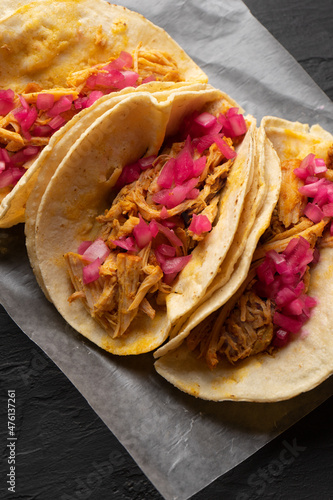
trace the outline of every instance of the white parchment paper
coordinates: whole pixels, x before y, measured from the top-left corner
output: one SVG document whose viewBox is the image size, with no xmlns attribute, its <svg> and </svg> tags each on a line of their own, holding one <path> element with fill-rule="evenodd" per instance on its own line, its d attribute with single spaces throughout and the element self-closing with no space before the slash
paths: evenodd
<svg viewBox="0 0 333 500">
<path fill-rule="evenodd" d="M 119 358 L 102 351 L 72 330 L 46 300 L 36 283 L 26 255 L 22 225 L 11 229 L 0 231 L 0 244 L 9 251 L 0 258 L 1 285 L 0 300 L 10 315 L 23 331 L 47 353 L 78 389 L 101 418 L 131 454 L 143 471 L 167 500 L 176 499 L 185 500 L 224 473 L 241 462 L 318 405 L 333 393 L 333 378 L 328 380 L 315 390 L 286 402 L 267 404 L 237 403 L 232 402 L 216 403 L 197 400 L 180 392 L 158 376 L 154 371 L 152 355 Z M 149 0 L 122 2 L 127 7 L 140 13 L 166 30 L 208 74 L 210 83 L 228 93 L 259 120 L 266 114 L 277 115 L 288 119 L 320 124 L 333 133 L 333 104 L 294 60 L 251 15 L 245 5 L 239 0 L 161 0 L 157 2 Z"/>
</svg>

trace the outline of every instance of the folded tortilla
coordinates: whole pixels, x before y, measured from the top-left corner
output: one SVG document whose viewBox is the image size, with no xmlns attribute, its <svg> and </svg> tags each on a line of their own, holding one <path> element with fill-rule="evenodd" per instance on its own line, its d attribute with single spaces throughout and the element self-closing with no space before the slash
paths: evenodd
<svg viewBox="0 0 333 500">
<path fill-rule="evenodd" d="M 40 271 L 36 254 L 35 242 L 36 220 L 38 210 L 42 197 L 49 182 L 58 167 L 67 154 L 69 150 L 80 137 L 98 118 L 111 109 L 130 93 L 143 92 L 145 89 L 154 94 L 154 98 L 161 102 L 167 99 L 171 90 L 180 92 L 185 91 L 200 91 L 206 89 L 206 84 L 193 83 L 183 84 L 177 86 L 164 82 L 160 84 L 155 83 L 153 89 L 150 84 L 142 85 L 137 89 L 125 89 L 116 93 L 110 97 L 100 99 L 88 109 L 83 111 L 63 127 L 62 131 L 63 135 L 56 141 L 51 140 L 50 144 L 44 149 L 39 160 L 39 166 L 33 169 L 29 169 L 26 175 L 27 181 L 32 175 L 32 180 L 20 186 L 20 196 L 14 196 L 11 206 L 19 213 L 21 206 L 21 200 L 23 195 L 28 197 L 25 208 L 25 227 L 26 245 L 30 262 L 38 282 L 46 296 L 49 296 L 44 285 Z"/>
<path fill-rule="evenodd" d="M 237 157 L 227 161 L 218 151 L 219 163 L 212 167 L 212 180 L 222 164 L 227 176 L 219 191 L 212 229 L 193 249 L 190 260 L 167 291 L 165 303 L 156 303 L 153 318 L 138 311 L 123 334 L 115 336 L 110 325 L 106 329 L 98 319 L 98 311 L 93 318 L 81 297 L 88 292 L 78 277 L 79 288 L 74 289 L 64 254 L 70 255 L 77 263 L 82 258 L 76 254 L 80 243 L 101 237 L 101 224 L 96 220 L 97 216 L 107 221 L 108 227 L 118 227 L 117 217 L 109 220 L 107 214 L 113 199 L 118 200 L 113 188 L 125 166 L 141 158 L 159 154 L 160 147 L 178 133 L 180 126 L 186 118 L 194 113 L 218 113 L 235 107 L 243 111 L 229 96 L 208 86 L 205 90 L 192 90 L 170 91 L 163 100 L 158 100 L 153 94 L 145 93 L 130 94 L 97 119 L 70 149 L 50 181 L 40 202 L 35 227 L 35 248 L 38 268 L 43 285 L 50 299 L 63 316 L 76 330 L 107 351 L 120 355 L 137 354 L 153 350 L 165 341 L 172 327 L 184 316 L 189 315 L 204 296 L 213 281 L 223 268 L 223 264 L 236 233 L 242 222 L 243 207 L 251 188 L 258 189 L 258 182 L 252 182 L 257 176 L 254 172 L 255 138 L 256 130 L 254 118 L 247 115 L 246 121 L 248 129 L 241 141 L 236 142 Z M 148 205 L 143 201 L 139 202 L 139 212 L 147 221 L 157 220 L 161 225 L 164 219 L 163 206 L 148 201 Z M 133 201 L 131 190 L 137 188 L 134 182 L 121 191 L 125 206 L 127 190 L 129 199 Z M 167 217 L 172 216 L 171 212 L 198 202 L 193 198 L 173 209 L 168 209 Z M 118 316 L 128 313 L 128 303 L 126 309 L 119 307 Z M 74 290 L 78 294 L 69 302 Z M 131 255 L 123 252 L 124 260 Z"/>
<path fill-rule="evenodd" d="M 39 0 L 32 2 L 5 2 L 3 16 L 0 20 L 0 91 L 9 89 L 15 92 L 14 101 L 15 107 L 0 119 L 0 146 L 10 155 L 25 151 L 30 146 L 36 149 L 33 155 L 15 164 L 15 176 L 8 185 L 4 181 L 4 176 L 0 174 L 0 227 L 9 227 L 25 220 L 25 204 L 40 171 L 52 157 L 53 148 L 64 138 L 63 146 L 58 148 L 57 161 L 62 159 L 59 153 L 61 147 L 65 151 L 69 144 L 88 126 L 86 122 L 80 126 L 77 121 L 98 104 L 113 98 L 114 93 L 127 93 L 135 87 L 144 85 L 147 91 L 163 90 L 171 86 L 176 88 L 188 82 L 206 83 L 208 77 L 165 31 L 150 22 L 142 16 L 123 7 L 112 5 L 103 0 Z M 52 124 L 55 133 L 46 135 L 35 128 L 45 127 L 51 120 L 47 112 L 38 111 L 37 120 L 25 131 L 22 118 L 16 118 L 15 112 L 26 106 L 35 111 L 38 94 L 53 94 L 56 103 L 65 97 L 73 100 L 71 108 L 57 115 L 65 120 L 65 125 Z M 136 83 L 125 80 L 126 89 L 121 90 L 121 83 L 111 86 L 110 81 L 93 84 L 92 80 L 96 75 L 110 77 L 104 68 L 111 62 L 118 59 L 124 51 L 132 56 L 132 65 L 124 66 L 121 70 L 134 72 L 140 75 Z M 94 93 L 106 94 L 91 106 L 81 111 L 77 104 L 81 98 L 90 96 Z M 1 152 L 0 162 L 4 158 Z"/>
<path fill-rule="evenodd" d="M 248 276 L 244 282 L 244 273 L 236 283 L 237 272 L 242 269 L 242 257 L 227 285 L 213 294 L 194 314 L 173 339 L 156 351 L 155 356 L 161 356 L 155 363 L 156 371 L 167 380 L 183 391 L 200 398 L 217 401 L 228 400 L 240 401 L 271 402 L 288 399 L 313 388 L 329 377 L 333 370 L 332 356 L 333 346 L 331 303 L 333 294 L 332 246 L 328 219 L 313 223 L 303 215 L 304 205 L 299 209 L 299 200 L 292 192 L 294 182 L 299 182 L 294 173 L 290 175 L 290 167 L 295 161 L 294 169 L 309 153 L 323 159 L 328 169 L 324 176 L 331 181 L 333 142 L 333 136 L 318 125 L 311 126 L 274 117 L 264 117 L 259 130 L 265 137 L 261 155 L 265 155 L 265 172 L 268 188 L 265 202 L 254 224 L 243 255 Z M 267 251 L 275 249 L 280 253 L 290 240 L 301 236 L 316 245 L 320 250 L 319 262 L 310 269 L 310 280 L 307 294 L 318 301 L 308 321 L 304 324 L 300 333 L 290 335 L 289 341 L 283 346 L 273 348 L 271 343 L 256 351 L 260 342 L 264 343 L 265 336 L 250 341 L 250 325 L 243 339 L 246 345 L 236 344 L 241 338 L 224 327 L 236 308 L 241 308 L 242 298 L 247 290 L 251 290 L 251 282 L 255 276 L 255 268 L 263 259 Z M 199 351 L 188 343 L 195 331 L 211 342 L 208 348 Z M 224 349 L 218 355 L 218 363 L 213 367 L 206 361 L 216 356 L 215 341 Z M 282 226 L 289 217 L 297 213 L 293 223 L 287 222 L 288 227 L 283 231 Z M 277 153 L 280 161 L 276 163 L 272 146 Z M 279 223 L 281 234 L 275 233 L 275 228 Z M 255 233 L 262 237 L 256 249 L 257 238 Z M 248 320 L 246 315 L 242 320 L 245 327 Z M 250 351 L 245 357 L 245 346 Z M 217 309 L 219 299 L 222 307 Z M 236 362 L 235 352 L 239 358 Z"/>
</svg>

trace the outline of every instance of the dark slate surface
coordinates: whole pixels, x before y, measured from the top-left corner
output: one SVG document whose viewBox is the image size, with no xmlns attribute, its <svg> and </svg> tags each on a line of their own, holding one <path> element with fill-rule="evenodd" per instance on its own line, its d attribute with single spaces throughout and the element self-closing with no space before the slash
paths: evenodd
<svg viewBox="0 0 333 500">
<path fill-rule="evenodd" d="M 85 400 L 53 363 L 35 344 L 28 339 L 1 308 L 0 313 L 0 380 L 1 388 L 0 433 L 1 439 L 0 498 L 51 500 L 89 499 L 94 500 L 137 500 L 146 499 L 157 500 L 161 497 L 117 440 L 96 415 Z M 333 431 L 332 427 L 333 399 L 332 397 L 308 416 L 247 460 L 193 497 L 193 500 L 233 499 L 238 500 L 271 499 L 333 499 L 332 463 L 333 459 Z M 264 0 L 245 0 L 247 5 L 258 19 L 298 61 L 328 96 L 333 100 L 333 6 L 331 0 Z M 7 459 L 10 450 L 7 446 L 7 390 L 16 389 L 16 494 L 7 491 L 8 469 Z"/>
</svg>

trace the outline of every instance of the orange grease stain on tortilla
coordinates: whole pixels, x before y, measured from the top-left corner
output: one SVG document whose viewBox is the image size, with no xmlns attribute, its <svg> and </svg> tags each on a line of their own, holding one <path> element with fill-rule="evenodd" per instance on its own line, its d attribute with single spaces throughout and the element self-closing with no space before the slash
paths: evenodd
<svg viewBox="0 0 333 500">
<path fill-rule="evenodd" d="M 144 334 L 143 334 L 142 338 L 136 340 L 132 347 L 128 342 L 128 337 L 126 336 L 120 337 L 112 340 L 112 344 L 106 336 L 101 341 L 101 348 L 109 352 L 114 352 L 115 344 L 117 349 L 117 354 L 124 355 L 134 354 L 139 354 L 145 352 L 150 351 L 152 343 L 151 338 L 146 338 Z"/>
</svg>

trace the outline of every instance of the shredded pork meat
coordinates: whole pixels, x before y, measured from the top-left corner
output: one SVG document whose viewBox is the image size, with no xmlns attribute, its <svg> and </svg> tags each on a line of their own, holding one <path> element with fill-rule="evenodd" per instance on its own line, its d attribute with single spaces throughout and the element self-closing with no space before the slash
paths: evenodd
<svg viewBox="0 0 333 500">
<path fill-rule="evenodd" d="M 82 300 L 87 310 L 104 328 L 114 338 L 124 335 L 135 317 L 139 314 L 144 314 L 153 319 L 156 313 L 156 308 L 164 307 L 166 294 L 170 293 L 171 288 L 164 280 L 163 272 L 156 259 L 155 250 L 157 245 L 170 243 L 164 234 L 160 233 L 154 240 L 154 246 L 151 242 L 138 253 L 134 255 L 119 248 L 114 242 L 132 234 L 134 228 L 140 221 L 139 215 L 147 222 L 154 220 L 163 221 L 161 214 L 162 207 L 153 203 L 152 196 L 158 190 L 157 179 L 163 167 L 170 158 L 176 157 L 185 145 L 184 141 L 166 147 L 157 158 L 150 169 L 142 171 L 138 180 L 123 187 L 115 197 L 110 208 L 96 218 L 101 225 L 100 236 L 110 249 L 111 252 L 99 270 L 99 280 L 83 285 L 82 276 L 82 268 L 86 264 L 81 256 L 71 252 L 66 254 L 66 259 L 74 289 L 69 301 Z M 168 210 L 168 221 L 174 225 L 174 233 L 182 241 L 182 246 L 174 247 L 178 257 L 186 256 L 206 234 L 194 235 L 188 228 L 192 215 L 201 213 L 206 215 L 213 224 L 218 212 L 218 203 L 230 169 L 232 161 L 225 158 L 213 143 L 204 153 L 206 157 L 206 167 L 198 180 L 199 196 L 195 199 L 190 199 Z M 199 153 L 195 150 L 193 158 L 199 158 Z"/>
</svg>

